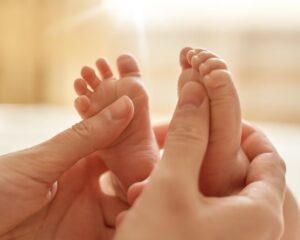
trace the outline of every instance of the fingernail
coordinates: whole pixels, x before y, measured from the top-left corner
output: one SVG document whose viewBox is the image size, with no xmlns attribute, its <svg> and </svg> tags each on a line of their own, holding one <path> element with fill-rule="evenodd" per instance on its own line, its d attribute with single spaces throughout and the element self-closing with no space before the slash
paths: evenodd
<svg viewBox="0 0 300 240">
<path fill-rule="evenodd" d="M 110 113 L 113 119 L 118 120 L 122 119 L 126 117 L 130 111 L 131 107 L 131 102 L 130 98 L 126 96 L 123 96 L 120 98 L 112 104 L 109 108 Z"/>
<path fill-rule="evenodd" d="M 205 98 L 206 94 L 204 87 L 199 83 L 197 82 L 190 82 L 185 84 L 181 91 L 180 96 L 179 104 L 179 108 L 193 107 L 197 107 L 201 106 L 202 103 Z"/>
</svg>

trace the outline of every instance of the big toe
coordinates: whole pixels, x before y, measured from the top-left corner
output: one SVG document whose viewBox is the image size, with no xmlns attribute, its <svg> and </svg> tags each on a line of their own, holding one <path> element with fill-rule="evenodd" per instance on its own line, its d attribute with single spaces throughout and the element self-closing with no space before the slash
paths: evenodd
<svg viewBox="0 0 300 240">
<path fill-rule="evenodd" d="M 128 77 L 138 77 L 141 75 L 140 72 L 137 61 L 136 60 L 134 57 L 128 54 L 123 54 L 125 55 L 121 55 L 117 60 L 117 65 L 119 73 L 121 78 Z"/>
</svg>

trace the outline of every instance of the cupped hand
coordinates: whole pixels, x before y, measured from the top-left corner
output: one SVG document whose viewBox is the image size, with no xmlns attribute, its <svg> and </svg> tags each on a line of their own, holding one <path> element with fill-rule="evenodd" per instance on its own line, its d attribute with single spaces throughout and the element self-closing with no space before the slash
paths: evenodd
<svg viewBox="0 0 300 240">
<path fill-rule="evenodd" d="M 99 189 L 99 176 L 107 171 L 96 151 L 106 147 L 117 138 L 130 122 L 133 116 L 133 106 L 131 100 L 126 97 L 122 97 L 113 104 L 91 118 L 83 121 L 53 138 L 33 148 L 0 157 L 0 239 L 54 239 L 65 240 L 72 239 L 105 240 L 112 239 L 115 230 L 113 226 L 116 215 L 128 207 L 126 203 L 115 197 L 107 194 L 107 190 Z"/>
<path fill-rule="evenodd" d="M 169 127 L 169 132 L 165 144 L 165 149 L 163 157 L 154 171 L 147 186 L 130 211 L 122 213 L 119 217 L 121 222 L 116 235 L 116 240 L 162 239 L 160 240 L 203 239 L 280 239 L 283 232 L 283 213 L 282 209 L 285 195 L 285 167 L 284 163 L 272 145 L 263 134 L 247 124 L 244 125 L 242 146 L 250 162 L 244 189 L 232 196 L 215 198 L 205 196 L 199 191 L 198 184 L 199 174 L 209 138 L 209 106 L 205 91 L 200 84 L 189 83 L 184 86 L 176 111 Z M 138 196 L 135 192 L 141 190 L 141 185 L 136 185 L 129 189 L 129 195 Z M 156 134 L 162 146 L 163 140 L 161 129 L 157 129 Z"/>
</svg>

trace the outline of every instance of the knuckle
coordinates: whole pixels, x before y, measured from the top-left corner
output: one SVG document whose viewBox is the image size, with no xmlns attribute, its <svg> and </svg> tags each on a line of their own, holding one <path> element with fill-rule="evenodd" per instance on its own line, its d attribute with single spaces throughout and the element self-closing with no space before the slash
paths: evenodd
<svg viewBox="0 0 300 240">
<path fill-rule="evenodd" d="M 203 137 L 196 128 L 190 125 L 177 124 L 179 125 L 171 126 L 170 127 L 169 133 L 167 137 L 173 141 L 180 142 L 199 142 L 203 140 Z"/>
<path fill-rule="evenodd" d="M 90 139 L 90 134 L 92 131 L 92 126 L 86 121 L 82 121 L 72 126 L 72 129 L 75 133 L 76 134 L 80 137 L 84 139 Z"/>
</svg>

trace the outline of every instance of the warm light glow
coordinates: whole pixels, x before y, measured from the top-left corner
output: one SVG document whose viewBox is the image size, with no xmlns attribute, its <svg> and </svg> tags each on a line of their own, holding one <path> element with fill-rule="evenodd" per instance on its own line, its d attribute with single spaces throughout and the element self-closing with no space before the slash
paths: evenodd
<svg viewBox="0 0 300 240">
<path fill-rule="evenodd" d="M 117 19 L 118 19 L 122 22 L 130 22 L 135 24 L 142 25 L 147 23 L 151 24 L 160 25 L 164 22 L 176 24 L 184 22 L 191 24 L 196 24 L 206 20 L 228 22 L 237 24 L 243 20 L 242 22 L 253 21 L 253 17 L 259 21 L 268 20 L 272 23 L 278 19 L 282 19 L 278 22 L 285 20 L 293 20 L 298 19 L 299 13 L 298 9 L 300 4 L 299 0 L 290 0 L 286 1 L 278 0 L 246 0 L 242 1 L 238 0 L 226 0 L 228 1 L 218 0 L 203 1 L 187 0 L 184 1 L 180 0 L 102 0 L 104 1 L 101 5 Z M 268 8 L 268 12 L 264 10 Z"/>
<path fill-rule="evenodd" d="M 99 5 L 84 11 L 78 15 L 59 23 L 59 26 L 54 26 L 48 30 L 51 33 L 63 32 L 67 29 L 75 27 L 89 19 L 105 13 L 111 15 L 115 22 L 120 25 L 127 24 L 133 25 L 137 29 L 139 33 L 143 33 L 147 26 L 156 27 L 174 25 L 172 26 L 187 25 L 192 25 L 197 26 L 206 25 L 224 26 L 226 24 L 233 27 L 237 27 L 241 24 L 259 24 L 263 22 L 276 27 L 279 25 L 290 25 L 290 23 L 299 23 L 299 14 L 300 0 L 290 0 L 286 1 L 278 0 L 230 0 L 226 1 L 220 0 L 201 1 L 189 0 L 117 0 L 99 0 Z"/>
<path fill-rule="evenodd" d="M 147 4 L 148 5 L 150 1 L 144 0 L 105 0 L 103 4 L 103 8 L 112 14 L 117 19 L 122 22 L 128 22 L 133 23 L 139 25 L 143 25 L 144 23 L 144 19 L 147 8 Z"/>
</svg>

